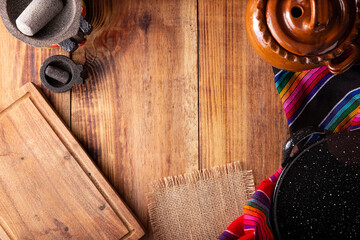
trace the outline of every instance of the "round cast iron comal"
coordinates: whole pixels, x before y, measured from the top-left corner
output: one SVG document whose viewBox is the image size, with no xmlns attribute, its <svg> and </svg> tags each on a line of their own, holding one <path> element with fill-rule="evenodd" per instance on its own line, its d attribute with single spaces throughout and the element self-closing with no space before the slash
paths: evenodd
<svg viewBox="0 0 360 240">
<path fill-rule="evenodd" d="M 297 134 L 285 144 L 284 153 L 283 170 L 279 178 L 274 192 L 271 216 L 271 225 L 276 239 L 290 240 L 327 239 L 325 240 L 360 239 L 360 132 L 350 132 L 331 134 L 327 134 L 318 131 L 318 139 L 309 146 L 299 151 L 290 157 L 291 150 L 301 142 L 314 134 L 310 129 Z"/>
</svg>

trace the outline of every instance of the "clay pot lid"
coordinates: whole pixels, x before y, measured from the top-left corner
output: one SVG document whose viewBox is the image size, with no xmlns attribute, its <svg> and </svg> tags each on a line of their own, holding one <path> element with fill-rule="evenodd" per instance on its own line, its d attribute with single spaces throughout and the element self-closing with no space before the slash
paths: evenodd
<svg viewBox="0 0 360 240">
<path fill-rule="evenodd" d="M 356 19 L 356 8 L 355 1 L 345 0 L 268 0 L 266 8 L 266 21 L 271 34 L 274 38 L 283 48 L 292 53 L 301 56 L 316 56 L 325 54 L 337 48 L 348 36 L 352 32 Z"/>
</svg>

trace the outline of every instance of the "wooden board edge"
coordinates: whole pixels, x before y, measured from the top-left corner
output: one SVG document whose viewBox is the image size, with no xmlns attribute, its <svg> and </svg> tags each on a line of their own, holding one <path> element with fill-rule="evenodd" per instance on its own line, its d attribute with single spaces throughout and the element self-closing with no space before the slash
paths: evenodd
<svg viewBox="0 0 360 240">
<path fill-rule="evenodd" d="M 0 239 L 3 240 L 15 240 L 16 238 L 12 231 L 6 223 L 1 217 L 0 215 Z"/>
<path fill-rule="evenodd" d="M 108 203 L 113 210 L 129 231 L 122 239 L 139 239 L 146 234 L 143 226 L 142 226 L 137 218 L 107 181 L 93 161 L 86 152 L 65 124 L 41 91 L 34 83 L 28 83 L 18 89 L 7 98 L 8 104 L 4 111 L 10 107 L 15 102 L 26 95 L 29 95 L 30 99 L 52 129 L 72 155 L 89 178 Z M 130 219 L 127 219 L 122 216 L 130 216 Z"/>
</svg>

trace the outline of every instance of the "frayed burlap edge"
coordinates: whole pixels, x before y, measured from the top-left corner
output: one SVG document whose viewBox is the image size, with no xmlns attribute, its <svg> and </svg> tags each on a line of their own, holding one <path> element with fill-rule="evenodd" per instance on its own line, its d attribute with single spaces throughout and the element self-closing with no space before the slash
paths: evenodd
<svg viewBox="0 0 360 240">
<path fill-rule="evenodd" d="M 195 184 L 200 181 L 214 179 L 223 177 L 230 174 L 238 173 L 242 173 L 244 183 L 246 187 L 245 192 L 247 199 L 251 198 L 255 191 L 255 186 L 253 174 L 253 170 L 247 170 L 243 171 L 240 162 L 236 162 L 234 163 L 230 163 L 224 166 L 219 166 L 208 169 L 204 169 L 187 173 L 181 175 L 165 177 L 165 178 L 149 183 L 149 192 L 147 193 L 148 207 L 148 211 L 150 219 L 150 222 L 154 236 L 158 236 L 162 240 L 162 234 L 159 230 L 158 223 L 155 221 L 161 217 L 157 215 L 156 208 L 157 204 L 154 198 L 154 193 L 160 191 L 164 191 L 170 188 L 191 184 Z"/>
</svg>

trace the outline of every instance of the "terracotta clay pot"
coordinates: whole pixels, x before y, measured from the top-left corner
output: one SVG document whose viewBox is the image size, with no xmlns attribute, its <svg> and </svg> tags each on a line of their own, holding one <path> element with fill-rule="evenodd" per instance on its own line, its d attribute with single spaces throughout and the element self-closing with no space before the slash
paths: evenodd
<svg viewBox="0 0 360 240">
<path fill-rule="evenodd" d="M 360 0 L 249 0 L 247 8 L 246 21 L 246 28 L 249 40 L 252 45 L 258 54 L 272 65 L 279 68 L 291 71 L 301 71 L 321 66 L 326 65 L 332 73 L 337 74 L 341 73 L 347 70 L 360 59 L 360 45 L 358 40 L 360 24 L 360 18 L 359 14 Z M 352 52 L 348 57 L 343 60 L 339 61 L 339 57 L 346 51 Z"/>
</svg>

